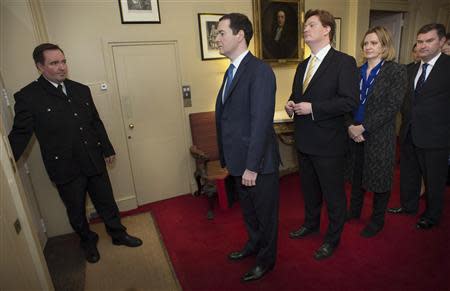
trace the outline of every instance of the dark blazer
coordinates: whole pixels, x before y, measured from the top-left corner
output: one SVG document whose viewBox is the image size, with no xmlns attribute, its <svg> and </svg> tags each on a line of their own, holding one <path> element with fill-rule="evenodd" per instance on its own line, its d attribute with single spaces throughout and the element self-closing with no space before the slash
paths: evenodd
<svg viewBox="0 0 450 291">
<path fill-rule="evenodd" d="M 314 118 L 310 115 L 295 115 L 295 141 L 297 150 L 307 154 L 325 156 L 334 156 L 343 155 L 346 151 L 348 142 L 347 139 L 347 130 L 345 120 L 345 114 L 351 112 L 358 106 L 359 86 L 359 76 L 355 60 L 354 58 L 336 50 L 331 48 L 325 57 L 311 80 L 307 89 L 303 95 L 303 78 L 305 74 L 309 58 L 300 63 L 297 68 L 293 84 L 292 93 L 289 99 L 296 103 L 303 102 L 311 102 Z"/>
<path fill-rule="evenodd" d="M 219 151 L 222 167 L 226 167 L 232 176 L 241 176 L 246 169 L 262 174 L 274 173 L 278 169 L 280 161 L 277 139 L 273 127 L 273 119 L 275 104 L 276 81 L 273 71 L 267 64 L 256 58 L 249 52 L 241 62 L 236 72 L 224 104 L 222 102 L 223 83 L 219 92 L 216 103 L 216 123 Z"/>
<path fill-rule="evenodd" d="M 450 81 L 449 77 L 450 73 L 450 57 L 444 54 L 441 54 L 420 91 L 416 95 L 414 91 L 414 81 L 421 63 L 416 64 L 412 69 L 408 71 L 408 90 L 402 110 L 402 124 L 400 134 L 401 142 L 404 142 L 408 131 L 411 130 L 411 136 L 414 143 L 417 147 L 424 148 L 444 148 L 450 146 Z"/>
<path fill-rule="evenodd" d="M 396 133 L 395 130 L 397 113 L 399 112 L 406 92 L 407 82 L 407 75 L 405 66 L 390 61 L 386 61 L 381 68 L 370 93 L 367 98 L 363 126 L 366 130 L 364 136 L 366 140 L 364 143 L 364 157 L 362 185 L 368 191 L 380 193 L 391 190 L 395 160 Z M 350 181 L 353 176 L 353 168 L 355 156 L 355 151 L 350 151 L 348 162 L 349 175 Z M 349 137 L 348 139 L 352 148 L 356 144 Z M 353 123 L 353 117 L 350 117 L 347 127 Z"/>
<path fill-rule="evenodd" d="M 115 154 L 113 147 L 110 142 L 105 129 L 94 104 L 89 88 L 82 84 L 66 79 L 64 83 L 68 96 L 59 91 L 41 75 L 39 79 L 29 84 L 14 95 L 16 101 L 15 106 L 15 115 L 13 127 L 9 135 L 10 144 L 15 158 L 18 161 L 34 132 L 39 143 L 44 164 L 51 180 L 57 184 L 68 182 L 81 173 L 80 164 L 76 157 L 80 156 L 80 149 L 84 148 L 98 172 L 106 170 L 104 158 Z"/>
</svg>

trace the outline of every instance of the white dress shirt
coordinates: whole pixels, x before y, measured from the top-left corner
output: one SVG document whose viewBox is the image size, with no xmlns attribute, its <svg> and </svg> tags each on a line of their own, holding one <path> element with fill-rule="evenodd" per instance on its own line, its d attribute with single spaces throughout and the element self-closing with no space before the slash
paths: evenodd
<svg viewBox="0 0 450 291">
<path fill-rule="evenodd" d="M 426 72 L 425 81 L 427 80 L 429 75 L 435 64 L 438 58 L 440 57 L 441 53 L 440 51 L 435 57 L 428 62 L 427 61 L 428 67 L 427 65 Z M 422 65 L 425 63 L 422 61 L 421 60 L 419 69 L 415 78 L 414 87 L 415 90 L 416 86 L 416 85 L 420 76 L 422 73 Z"/>
</svg>

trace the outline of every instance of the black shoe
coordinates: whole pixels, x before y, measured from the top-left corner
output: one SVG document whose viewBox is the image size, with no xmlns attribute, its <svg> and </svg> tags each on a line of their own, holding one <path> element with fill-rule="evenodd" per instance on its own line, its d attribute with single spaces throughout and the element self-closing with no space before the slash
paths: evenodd
<svg viewBox="0 0 450 291">
<path fill-rule="evenodd" d="M 346 222 L 356 219 L 359 219 L 360 217 L 360 215 L 352 213 L 353 212 L 349 211 L 346 214 Z"/>
<path fill-rule="evenodd" d="M 374 236 L 378 233 L 383 229 L 383 226 L 378 225 L 372 222 L 371 222 L 361 231 L 360 235 L 363 237 L 369 238 Z"/>
<path fill-rule="evenodd" d="M 314 258 L 317 260 L 321 260 L 325 259 L 329 257 L 333 254 L 335 248 L 336 247 L 329 243 L 323 243 L 319 248 L 314 254 Z"/>
<path fill-rule="evenodd" d="M 254 254 L 254 252 L 246 251 L 247 250 L 243 250 L 239 251 L 231 252 L 228 256 L 229 259 L 234 261 L 241 260 Z"/>
<path fill-rule="evenodd" d="M 426 218 L 422 218 L 417 222 L 416 227 L 418 229 L 428 230 L 435 226 L 435 224 L 428 219 Z"/>
<path fill-rule="evenodd" d="M 301 226 L 298 230 L 290 232 L 288 236 L 292 239 L 296 239 L 303 238 L 311 234 L 316 233 L 320 230 L 317 228 L 313 229 L 303 226 Z"/>
<path fill-rule="evenodd" d="M 396 207 L 392 208 L 388 208 L 387 211 L 388 213 L 393 214 L 401 214 L 410 215 L 414 215 L 417 213 L 414 211 L 408 211 L 402 207 Z"/>
<path fill-rule="evenodd" d="M 85 259 L 90 263 L 95 263 L 99 261 L 100 259 L 100 255 L 97 248 L 98 239 L 99 239 L 97 234 L 95 234 L 95 237 L 91 240 L 87 241 L 83 241 L 79 244 L 83 250 L 85 255 Z"/>
<path fill-rule="evenodd" d="M 260 279 L 267 273 L 273 269 L 274 265 L 272 265 L 268 267 L 261 266 L 259 265 L 254 266 L 251 270 L 244 274 L 243 278 L 242 276 L 242 281 L 247 282 Z"/>
<path fill-rule="evenodd" d="M 129 234 L 125 233 L 123 235 L 115 238 L 112 238 L 112 243 L 115 245 L 124 245 L 130 247 L 137 247 L 142 245 L 142 240 L 136 237 L 130 236 Z"/>
</svg>

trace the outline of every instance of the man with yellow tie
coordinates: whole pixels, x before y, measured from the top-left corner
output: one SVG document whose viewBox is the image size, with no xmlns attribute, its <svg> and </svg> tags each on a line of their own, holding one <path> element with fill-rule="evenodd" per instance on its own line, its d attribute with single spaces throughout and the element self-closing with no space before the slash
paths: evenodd
<svg viewBox="0 0 450 291">
<path fill-rule="evenodd" d="M 305 201 L 305 221 L 299 229 L 290 233 L 290 239 L 301 239 L 320 230 L 320 216 L 323 198 L 325 200 L 328 210 L 329 225 L 323 243 L 315 253 L 313 258 L 320 260 L 331 256 L 338 245 L 345 221 L 346 205 L 346 198 L 344 188 L 344 157 L 347 147 L 347 137 L 345 121 L 345 115 L 358 107 L 359 85 L 359 78 L 355 59 L 332 48 L 330 44 L 333 38 L 336 25 L 332 14 L 323 10 L 310 10 L 305 14 L 304 39 L 313 54 L 298 65 L 294 79 L 292 93 L 285 107 L 286 111 L 290 116 L 294 116 L 295 132 L 295 140 L 299 163 L 301 186 Z"/>
</svg>

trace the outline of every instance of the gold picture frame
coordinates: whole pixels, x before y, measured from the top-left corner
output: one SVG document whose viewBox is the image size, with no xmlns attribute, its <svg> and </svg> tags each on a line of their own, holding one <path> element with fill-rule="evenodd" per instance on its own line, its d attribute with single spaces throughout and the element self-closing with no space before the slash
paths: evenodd
<svg viewBox="0 0 450 291">
<path fill-rule="evenodd" d="M 275 64 L 298 64 L 303 59 L 305 44 L 302 36 L 304 19 L 304 0 L 253 0 L 254 32 L 255 54 L 261 59 L 267 62 Z"/>
</svg>

